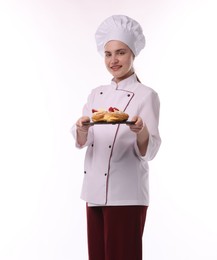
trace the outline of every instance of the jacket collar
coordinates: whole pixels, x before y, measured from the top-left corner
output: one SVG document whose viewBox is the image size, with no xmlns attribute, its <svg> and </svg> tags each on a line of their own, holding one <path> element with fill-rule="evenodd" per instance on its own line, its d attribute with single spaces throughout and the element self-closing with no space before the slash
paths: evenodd
<svg viewBox="0 0 217 260">
<path fill-rule="evenodd" d="M 138 83 L 137 78 L 135 73 L 133 74 L 127 78 L 123 80 L 118 83 L 116 83 L 113 79 L 111 82 L 112 85 L 116 86 L 116 89 L 131 90 L 130 86 L 132 86 L 136 83 Z"/>
</svg>

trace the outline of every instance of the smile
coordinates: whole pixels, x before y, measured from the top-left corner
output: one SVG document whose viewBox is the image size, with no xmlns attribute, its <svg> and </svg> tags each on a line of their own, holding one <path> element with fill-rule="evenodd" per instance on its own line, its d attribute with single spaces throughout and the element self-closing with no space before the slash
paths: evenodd
<svg viewBox="0 0 217 260">
<path fill-rule="evenodd" d="M 114 71 L 120 70 L 119 69 L 123 66 L 118 65 L 120 66 L 113 66 L 110 68 Z"/>
</svg>

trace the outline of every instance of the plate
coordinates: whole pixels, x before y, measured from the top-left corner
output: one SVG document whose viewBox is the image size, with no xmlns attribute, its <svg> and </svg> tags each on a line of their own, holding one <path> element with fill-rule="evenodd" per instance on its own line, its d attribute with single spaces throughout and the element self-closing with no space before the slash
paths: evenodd
<svg viewBox="0 0 217 260">
<path fill-rule="evenodd" d="M 109 125 L 124 124 L 131 125 L 135 124 L 135 121 L 120 121 L 112 122 L 101 121 L 97 122 L 84 122 L 83 125 Z"/>
</svg>

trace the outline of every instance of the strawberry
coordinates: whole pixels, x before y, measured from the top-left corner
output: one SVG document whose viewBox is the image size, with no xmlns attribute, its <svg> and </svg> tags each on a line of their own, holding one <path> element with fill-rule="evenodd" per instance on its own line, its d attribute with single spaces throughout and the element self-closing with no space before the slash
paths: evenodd
<svg viewBox="0 0 217 260">
<path fill-rule="evenodd" d="M 98 112 L 98 110 L 94 109 L 92 109 L 92 113 Z"/>
<path fill-rule="evenodd" d="M 114 112 L 114 111 L 113 107 L 111 107 L 107 110 L 110 112 Z"/>
</svg>

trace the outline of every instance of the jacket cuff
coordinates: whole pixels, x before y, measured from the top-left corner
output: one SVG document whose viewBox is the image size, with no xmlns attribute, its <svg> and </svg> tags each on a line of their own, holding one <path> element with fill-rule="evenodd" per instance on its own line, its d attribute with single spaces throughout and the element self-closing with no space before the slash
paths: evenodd
<svg viewBox="0 0 217 260">
<path fill-rule="evenodd" d="M 142 160 L 149 161 L 153 159 L 157 153 L 159 149 L 161 142 L 161 140 L 158 136 L 158 138 L 152 135 L 149 135 L 149 137 L 147 149 L 146 153 L 143 157 L 141 154 L 138 147 L 137 142 L 135 142 L 135 149 L 136 153 Z"/>
<path fill-rule="evenodd" d="M 90 132 L 91 132 L 89 128 L 87 140 L 85 144 L 81 146 L 82 145 L 78 144 L 77 139 L 77 129 L 75 124 L 71 127 L 70 132 L 73 136 L 75 140 L 75 147 L 81 149 L 89 145 L 91 142 L 90 138 L 91 134 Z"/>
</svg>

